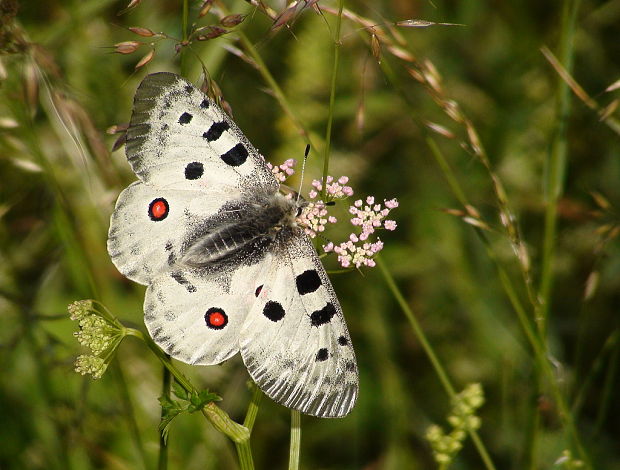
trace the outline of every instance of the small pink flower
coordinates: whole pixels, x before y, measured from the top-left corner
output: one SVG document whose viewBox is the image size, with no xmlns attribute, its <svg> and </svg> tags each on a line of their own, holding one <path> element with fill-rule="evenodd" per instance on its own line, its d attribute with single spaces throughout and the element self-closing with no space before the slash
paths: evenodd
<svg viewBox="0 0 620 470">
<path fill-rule="evenodd" d="M 266 164 L 269 169 L 270 169 L 276 180 L 282 183 L 286 180 L 288 176 L 294 175 L 294 166 L 296 165 L 296 161 L 293 159 L 287 159 L 283 164 L 279 165 L 274 165 L 268 162 Z"/>
<path fill-rule="evenodd" d="M 395 221 L 391 220 L 386 220 L 384 223 L 385 230 L 386 229 L 392 231 L 396 229 L 397 225 Z"/>
<path fill-rule="evenodd" d="M 390 200 L 385 201 L 385 206 L 389 209 L 393 209 L 398 207 L 399 205 L 398 201 L 395 198 Z"/>
</svg>

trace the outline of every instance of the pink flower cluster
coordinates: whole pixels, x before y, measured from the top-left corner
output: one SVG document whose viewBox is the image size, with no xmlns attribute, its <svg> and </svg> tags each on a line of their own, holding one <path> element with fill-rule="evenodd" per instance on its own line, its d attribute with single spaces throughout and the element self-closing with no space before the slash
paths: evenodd
<svg viewBox="0 0 620 470">
<path fill-rule="evenodd" d="M 348 241 L 335 245 L 331 242 L 323 246 L 324 252 L 333 252 L 337 254 L 339 263 L 346 268 L 354 266 L 358 269 L 362 266 L 375 267 L 374 255 L 383 249 L 383 242 L 377 237 L 375 242 L 368 241 L 370 236 L 379 228 L 384 228 L 388 230 L 394 230 L 397 226 L 395 221 L 385 219 L 392 209 L 398 207 L 398 201 L 394 199 L 384 201 L 385 207 L 376 203 L 374 197 L 368 195 L 365 206 L 362 200 L 357 200 L 348 210 L 353 216 L 351 223 L 356 227 L 361 227 L 361 234 L 351 233 Z"/>
<path fill-rule="evenodd" d="M 341 266 L 345 268 L 359 268 L 363 266 L 375 267 L 374 255 L 383 249 L 384 243 L 377 237 L 375 241 L 369 238 L 379 229 L 395 230 L 397 226 L 395 221 L 386 218 L 392 209 L 397 208 L 399 204 L 396 199 L 384 200 L 383 204 L 376 203 L 374 196 L 369 196 L 364 200 L 356 200 L 353 205 L 349 207 L 349 212 L 353 217 L 349 220 L 355 228 L 354 232 L 350 234 L 347 241 L 336 245 L 332 241 L 322 246 L 325 253 L 335 253 Z M 308 195 L 307 204 L 297 219 L 299 224 L 311 238 L 315 238 L 320 232 L 324 232 L 327 225 L 337 223 L 336 217 L 329 215 L 328 210 L 334 201 L 348 198 L 354 194 L 353 189 L 347 185 L 349 179 L 346 175 L 336 179 L 329 175 L 326 180 L 325 191 L 325 201 L 319 199 L 323 190 L 323 180 L 313 180 L 311 189 Z M 295 160 L 289 159 L 280 166 L 268 165 L 279 182 L 284 182 L 286 178 L 294 173 Z"/>
<path fill-rule="evenodd" d="M 337 221 L 336 217 L 328 215 L 327 206 L 321 201 L 314 202 L 309 202 L 304 208 L 303 212 L 297 219 L 309 237 L 315 238 L 319 232 L 324 232 L 327 223 L 336 223 Z"/>
<path fill-rule="evenodd" d="M 348 197 L 353 195 L 353 189 L 349 186 L 345 186 L 349 179 L 347 176 L 342 176 L 335 181 L 332 176 L 327 176 L 326 194 L 328 201 Z M 323 189 L 322 184 L 322 180 L 313 180 L 312 184 L 313 188 L 308 195 L 311 200 L 317 197 L 319 193 Z"/>
<path fill-rule="evenodd" d="M 335 216 L 328 215 L 328 203 L 338 199 L 343 199 L 349 196 L 353 195 L 353 190 L 350 186 L 346 186 L 349 177 L 343 176 L 336 180 L 332 177 L 328 175 L 325 191 L 325 196 L 326 202 L 316 198 L 320 196 L 320 193 L 323 189 L 322 180 L 313 180 L 312 184 L 313 188 L 308 195 L 309 202 L 298 219 L 300 223 L 311 238 L 315 238 L 319 232 L 323 232 L 328 223 L 336 224 L 337 220 Z"/>
<path fill-rule="evenodd" d="M 398 201 L 395 199 L 384 201 L 385 207 L 384 209 L 381 204 L 375 204 L 375 198 L 369 195 L 366 199 L 366 205 L 364 205 L 362 200 L 355 201 L 353 206 L 349 207 L 349 212 L 354 216 L 351 220 L 352 225 L 362 227 L 362 232 L 359 237 L 364 242 L 376 229 L 382 226 L 386 229 L 393 231 L 397 225 L 395 221 L 391 220 L 384 220 L 389 213 L 391 209 L 398 207 Z"/>
<path fill-rule="evenodd" d="M 296 160 L 292 159 L 287 159 L 284 163 L 278 166 L 272 164 L 268 162 L 266 163 L 267 167 L 271 170 L 276 179 L 282 184 L 290 175 L 294 174 L 294 167 L 296 164 Z"/>
<path fill-rule="evenodd" d="M 324 252 L 335 252 L 338 256 L 338 260 L 342 267 L 347 268 L 354 266 L 359 269 L 362 266 L 374 267 L 376 264 L 372 257 L 377 253 L 383 249 L 383 243 L 378 237 L 376 242 L 372 243 L 367 242 L 362 244 L 359 237 L 353 233 L 349 235 L 349 240 L 336 246 L 331 242 L 323 246 Z"/>
</svg>

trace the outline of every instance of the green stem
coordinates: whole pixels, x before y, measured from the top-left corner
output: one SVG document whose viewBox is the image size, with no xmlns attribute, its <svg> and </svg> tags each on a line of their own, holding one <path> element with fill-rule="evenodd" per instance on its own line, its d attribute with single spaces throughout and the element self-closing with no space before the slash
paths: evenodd
<svg viewBox="0 0 620 470">
<path fill-rule="evenodd" d="M 456 392 L 445 370 L 441 364 L 415 316 L 409 306 L 390 272 L 379 255 L 376 255 L 376 261 L 387 285 L 396 300 L 407 318 L 417 338 L 428 357 L 446 392 L 452 401 L 456 396 Z M 475 430 L 469 430 L 468 433 L 478 452 L 485 466 L 489 470 L 495 470 L 495 467 L 483 443 Z"/>
<path fill-rule="evenodd" d="M 170 437 L 170 433 L 165 439 L 163 433 L 160 433 L 159 440 L 158 470 L 167 470 L 168 466 L 168 440 Z M 165 397 L 170 398 L 171 394 L 171 390 L 172 376 L 169 370 L 165 366 L 162 372 L 162 395 Z M 162 409 L 162 417 L 163 415 L 163 407 Z"/>
<path fill-rule="evenodd" d="M 182 41 L 184 45 L 188 41 L 188 27 L 189 5 L 189 0 L 182 0 Z M 182 47 L 180 53 L 180 57 L 181 65 L 180 63 L 181 74 L 184 75 L 186 74 L 187 63 L 185 51 L 186 47 Z"/>
<path fill-rule="evenodd" d="M 554 400 L 557 405 L 560 417 L 582 458 L 587 458 L 574 424 L 573 419 L 559 386 L 558 381 L 548 357 L 544 341 L 536 331 L 532 324 L 525 308 L 521 302 L 512 281 L 496 256 L 486 235 L 481 229 L 473 227 L 485 247 L 487 255 L 494 264 L 496 268 L 503 288 L 516 314 L 522 328 L 529 342 L 533 349 L 537 367 L 547 379 Z M 455 195 L 463 205 L 467 205 L 467 200 L 457 180 L 442 154 L 435 145 L 430 147 L 441 168 L 446 171 L 445 176 L 452 188 Z M 537 312 L 537 306 L 533 304 L 533 309 Z"/>
<path fill-rule="evenodd" d="M 241 470 L 254 470 L 254 465 L 249 440 L 244 443 L 236 443 L 236 447 L 240 465 Z"/>
<path fill-rule="evenodd" d="M 182 35 L 183 41 L 187 41 L 188 37 L 187 31 L 189 10 L 188 0 L 181 0 L 183 1 L 182 22 Z"/>
<path fill-rule="evenodd" d="M 341 42 L 340 41 L 340 36 L 342 17 L 342 13 L 344 5 L 344 0 L 339 0 L 339 11 L 336 20 L 336 28 L 334 42 L 334 59 L 333 63 L 329 105 L 328 118 L 326 129 L 324 159 L 321 195 L 321 199 L 325 201 L 327 181 L 327 176 L 329 169 L 329 164 L 331 149 L 331 140 L 335 98 L 337 75 L 339 63 Z"/>
<path fill-rule="evenodd" d="M 536 320 L 542 339 L 546 334 L 546 329 L 551 299 L 551 292 L 554 278 L 553 267 L 555 256 L 555 248 L 557 233 L 557 216 L 558 202 L 563 192 L 567 153 L 567 123 L 571 106 L 571 97 L 570 86 L 558 75 L 558 86 L 556 98 L 556 113 L 557 125 L 549 154 L 546 163 L 546 172 L 544 184 L 547 199 L 545 210 L 544 227 L 543 254 L 539 294 L 541 305 Z M 563 3 L 562 25 L 559 60 L 568 74 L 572 74 L 574 54 L 573 40 L 579 0 L 571 0 Z"/>
<path fill-rule="evenodd" d="M 203 407 L 202 412 L 215 428 L 229 437 L 234 443 L 242 443 L 249 440 L 250 434 L 248 429 L 244 426 L 232 420 L 227 413 L 218 407 L 215 403 L 212 402 Z M 136 337 L 144 341 L 151 351 L 157 356 L 164 366 L 184 389 L 189 392 L 196 391 L 191 383 L 176 367 L 169 358 L 153 341 L 149 336 L 145 335 L 140 331 L 128 327 L 125 334 Z"/>
<path fill-rule="evenodd" d="M 241 44 L 248 54 L 254 61 L 260 74 L 273 92 L 278 102 L 284 111 L 293 122 L 295 126 L 299 129 L 306 144 L 314 147 L 310 136 L 310 132 L 296 115 L 293 110 L 280 87 L 269 71 L 262 58 L 252 43 L 242 31 L 237 31 L 239 38 Z"/>
<path fill-rule="evenodd" d="M 503 288 L 512 306 L 525 333 L 527 338 L 538 358 L 544 357 L 544 350 L 529 318 L 526 310 L 518 296 L 516 288 L 511 279 L 495 255 L 490 242 L 484 231 L 478 227 L 472 226 L 480 240 L 484 246 L 488 257 L 494 264 L 496 268 Z M 452 169 L 437 145 L 431 137 L 427 137 L 426 141 L 433 155 L 454 195 L 465 208 L 470 205 L 468 200 L 455 175 Z"/>
<path fill-rule="evenodd" d="M 257 414 L 258 413 L 259 405 L 263 395 L 261 391 L 257 386 L 253 384 L 253 391 L 252 396 L 244 421 L 244 425 L 251 434 Z M 250 470 L 254 468 L 251 450 L 250 438 L 248 440 L 242 443 L 237 443 L 236 447 L 240 462 L 240 465 L 243 470 Z"/>
<path fill-rule="evenodd" d="M 558 408 L 559 415 L 582 459 L 586 460 L 586 467 L 591 468 L 586 455 L 575 427 L 574 422 L 560 389 L 558 381 L 546 352 L 546 343 L 543 336 L 539 335 L 530 324 L 528 315 L 519 298 L 516 290 L 510 278 L 497 259 L 494 254 L 492 248 L 485 235 L 479 228 L 473 227 L 485 244 L 487 252 L 496 266 L 503 287 L 515 311 L 527 337 L 535 352 L 536 363 L 547 378 L 550 385 L 552 395 Z M 410 104 L 406 94 L 385 59 L 382 63 L 382 68 L 386 76 L 399 92 L 406 103 Z M 546 317 L 546 314 L 541 314 L 541 308 L 538 300 L 530 295 L 535 318 Z M 424 126 L 416 116 L 412 114 L 411 118 L 424 130 Z M 463 191 L 459 189 L 455 194 L 460 201 L 464 196 Z M 449 184 L 457 183 L 456 178 L 449 178 Z M 526 288 L 529 295 L 531 286 L 526 281 Z M 439 165 L 443 168 L 449 168 L 449 166 Z"/>
<path fill-rule="evenodd" d="M 245 419 L 243 424 L 250 432 L 252 431 L 263 395 L 263 394 L 259 387 L 253 384 L 253 392 L 251 400 L 247 410 Z"/>
<path fill-rule="evenodd" d="M 299 466 L 300 456 L 301 432 L 301 423 L 300 412 L 297 410 L 291 410 L 291 421 L 290 444 L 289 463 L 288 470 L 298 470 Z"/>
</svg>

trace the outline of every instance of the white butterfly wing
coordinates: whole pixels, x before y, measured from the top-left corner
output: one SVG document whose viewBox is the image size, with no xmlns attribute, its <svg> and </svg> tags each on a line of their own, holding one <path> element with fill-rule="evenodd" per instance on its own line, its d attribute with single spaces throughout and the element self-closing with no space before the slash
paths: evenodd
<svg viewBox="0 0 620 470">
<path fill-rule="evenodd" d="M 145 285 L 171 266 L 180 256 L 193 231 L 200 227 L 204 231 L 204 220 L 215 217 L 224 205 L 256 191 L 273 192 L 278 191 L 278 183 L 265 165 L 264 159 L 248 141 L 239 129 L 217 105 L 189 82 L 175 74 L 163 72 L 149 75 L 142 81 L 136 93 L 131 121 L 127 132 L 126 155 L 134 171 L 142 181 L 132 184 L 120 195 L 111 219 L 108 242 L 108 251 L 114 263 L 122 274 L 135 281 Z"/>
<path fill-rule="evenodd" d="M 288 240 L 283 253 L 276 249 L 264 278 L 255 282 L 263 287 L 241 330 L 240 347 L 242 357 L 252 378 L 269 397 L 286 406 L 318 417 L 340 417 L 348 414 L 354 405 L 358 394 L 358 375 L 355 356 L 342 311 L 326 273 L 309 239 L 303 233 L 297 233 Z"/>
<path fill-rule="evenodd" d="M 111 218 L 107 246 L 111 259 L 120 272 L 133 281 L 146 285 L 154 278 L 173 267 L 182 254 L 184 242 L 191 237 L 192 232 L 205 225 L 208 220 L 217 221 L 216 213 L 222 210 L 227 198 L 233 199 L 238 190 L 224 187 L 216 188 L 206 191 L 186 191 L 175 189 L 164 189 L 140 182 L 134 182 L 120 194 Z"/>
<path fill-rule="evenodd" d="M 161 188 L 173 187 L 186 190 L 210 188 L 224 185 L 242 188 L 269 188 L 274 192 L 278 190 L 278 184 L 266 166 L 264 159 L 227 115 L 209 98 L 188 81 L 172 73 L 162 72 L 149 75 L 142 81 L 136 92 L 130 125 L 127 131 L 126 152 L 129 163 L 140 179 Z"/>
<path fill-rule="evenodd" d="M 145 323 L 150 335 L 163 350 L 174 358 L 190 364 L 212 365 L 221 363 L 239 351 L 238 341 L 243 323 L 256 297 L 252 282 L 247 281 L 258 278 L 257 272 L 262 268 L 261 263 L 250 266 L 244 266 L 226 274 L 208 275 L 205 270 L 179 270 L 163 274 L 154 280 L 147 289 L 144 303 Z"/>
</svg>

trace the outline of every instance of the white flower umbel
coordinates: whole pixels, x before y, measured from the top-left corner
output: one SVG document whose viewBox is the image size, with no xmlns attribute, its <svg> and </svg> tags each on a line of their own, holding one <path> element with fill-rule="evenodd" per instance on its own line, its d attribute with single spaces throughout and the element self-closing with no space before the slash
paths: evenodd
<svg viewBox="0 0 620 470">
<path fill-rule="evenodd" d="M 93 300 L 88 299 L 74 302 L 68 306 L 71 319 L 78 322 L 79 330 L 73 333 L 80 345 L 90 350 L 91 354 L 79 355 L 75 363 L 75 371 L 83 375 L 89 374 L 94 379 L 98 379 L 103 375 L 114 355 L 116 349 L 126 334 L 126 328 L 101 304 Z"/>
</svg>

